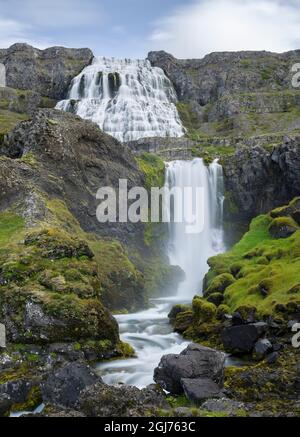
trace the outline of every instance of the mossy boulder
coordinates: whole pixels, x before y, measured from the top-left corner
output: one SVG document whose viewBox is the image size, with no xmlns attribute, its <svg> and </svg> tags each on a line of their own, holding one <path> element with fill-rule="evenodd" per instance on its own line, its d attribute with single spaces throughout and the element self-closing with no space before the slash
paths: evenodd
<svg viewBox="0 0 300 437">
<path fill-rule="evenodd" d="M 175 331 L 179 333 L 183 333 L 187 330 L 192 326 L 194 320 L 194 316 L 193 312 L 191 309 L 184 311 L 177 314 L 176 318 L 171 321 L 173 325 Z"/>
<path fill-rule="evenodd" d="M 219 293 L 223 293 L 228 286 L 235 282 L 235 279 L 232 274 L 228 273 L 224 273 L 222 274 L 217 276 L 213 279 L 208 287 L 204 292 L 204 296 L 206 297 L 212 295 L 210 294 Z"/>
<path fill-rule="evenodd" d="M 205 322 L 209 322 L 213 320 L 216 314 L 217 309 L 215 305 L 212 303 L 208 302 L 204 299 L 200 297 L 197 296 L 193 298 L 192 306 L 194 317 L 194 318 L 199 324 Z"/>
<path fill-rule="evenodd" d="M 169 318 L 171 322 L 175 320 L 179 314 L 187 311 L 191 309 L 192 308 L 188 305 L 184 304 L 177 304 L 175 305 L 174 305 L 168 315 L 168 319 Z"/>
<path fill-rule="evenodd" d="M 212 303 L 217 307 L 221 305 L 224 300 L 224 297 L 222 293 L 212 293 L 207 297 L 207 301 Z"/>
<path fill-rule="evenodd" d="M 272 237 L 277 239 L 282 238 L 287 238 L 294 234 L 299 228 L 296 222 L 290 217 L 276 217 L 271 223 L 269 227 L 269 230 Z"/>
</svg>

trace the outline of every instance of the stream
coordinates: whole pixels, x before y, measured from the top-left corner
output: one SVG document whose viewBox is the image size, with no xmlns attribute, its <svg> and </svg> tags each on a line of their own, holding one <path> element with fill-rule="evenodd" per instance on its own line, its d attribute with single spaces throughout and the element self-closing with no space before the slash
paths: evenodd
<svg viewBox="0 0 300 437">
<path fill-rule="evenodd" d="M 151 308 L 138 313 L 115 316 L 120 328 L 121 339 L 133 346 L 136 353 L 136 358 L 111 361 L 97 364 L 96 370 L 106 383 L 116 385 L 121 383 L 135 386 L 142 388 L 153 383 L 153 373 L 163 355 L 181 352 L 189 344 L 178 334 L 173 332 L 173 328 L 169 323 L 168 314 L 173 305 L 177 303 L 191 303 L 193 296 L 202 292 L 203 280 L 208 268 L 207 259 L 226 250 L 223 240 L 223 175 L 222 168 L 216 160 L 207 167 L 200 158 L 190 161 L 173 161 L 166 164 L 166 184 L 168 188 L 177 187 L 181 188 L 192 187 L 194 191 L 198 187 L 204 188 L 204 210 L 202 211 L 204 224 L 202 232 L 196 234 L 186 233 L 186 226 L 193 210 L 192 199 L 190 205 L 175 203 L 170 215 L 174 217 L 179 210 L 185 207 L 189 212 L 186 219 L 177 223 L 171 220 L 169 227 L 169 259 L 171 264 L 180 266 L 185 274 L 185 278 L 179 285 L 177 295 L 173 297 L 155 299 L 151 299 Z M 233 364 L 232 358 L 227 357 L 227 365 Z"/>
</svg>

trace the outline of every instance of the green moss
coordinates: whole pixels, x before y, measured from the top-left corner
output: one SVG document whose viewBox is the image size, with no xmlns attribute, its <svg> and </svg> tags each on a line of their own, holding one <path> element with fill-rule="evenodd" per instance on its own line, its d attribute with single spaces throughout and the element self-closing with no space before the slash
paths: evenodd
<svg viewBox="0 0 300 437">
<path fill-rule="evenodd" d="M 286 238 L 286 237 L 291 235 L 296 232 L 299 228 L 296 222 L 290 217 L 277 217 L 270 223 L 269 230 L 270 234 L 275 238 Z"/>
<path fill-rule="evenodd" d="M 235 279 L 232 274 L 228 273 L 224 273 L 214 277 L 214 278 L 211 282 L 208 288 L 205 291 L 203 295 L 208 296 L 214 293 L 223 293 L 228 286 L 235 282 Z"/>
<path fill-rule="evenodd" d="M 20 411 L 34 411 L 42 402 L 42 395 L 41 390 L 39 386 L 33 386 L 30 391 L 25 402 L 19 404 L 15 404 L 11 407 L 11 411 L 17 412 Z"/>
<path fill-rule="evenodd" d="M 23 231 L 25 224 L 24 219 L 14 213 L 9 212 L 0 213 L 0 248 L 10 242 L 15 238 L 13 237 L 19 237 L 19 233 Z"/>
<path fill-rule="evenodd" d="M 34 168 L 37 168 L 38 164 L 38 163 L 35 156 L 32 152 L 27 152 L 29 153 L 24 154 L 20 160 L 22 162 Z"/>
<path fill-rule="evenodd" d="M 286 217 L 278 217 L 274 219 L 268 215 L 262 215 L 253 220 L 248 231 L 241 240 L 229 252 L 210 259 L 209 263 L 211 270 L 207 283 L 208 287 L 213 286 L 219 274 L 230 273 L 237 279 L 232 283 L 227 285 L 224 294 L 224 302 L 232 312 L 243 306 L 254 307 L 260 316 L 277 313 L 279 304 L 285 307 L 285 316 L 293 312 L 289 305 L 293 304 L 294 311 L 300 304 L 300 297 L 297 286 L 300 282 L 300 230 L 295 231 L 290 237 L 283 239 L 272 238 L 269 229 L 274 220 L 286 223 Z M 295 293 L 289 293 L 290 289 L 295 289 Z M 288 216 L 288 223 L 291 224 L 291 220 Z"/>
<path fill-rule="evenodd" d="M 199 120 L 197 114 L 193 111 L 192 107 L 189 103 L 179 102 L 176 105 L 179 115 L 184 126 L 189 132 L 193 132 L 193 131 L 198 129 L 200 126 Z"/>
<path fill-rule="evenodd" d="M 22 121 L 26 120 L 30 117 L 29 116 L 25 114 L 16 113 L 8 110 L 2 109 L 0 109 L 0 135 L 4 135 L 11 131 L 16 125 Z"/>
<path fill-rule="evenodd" d="M 143 153 L 142 155 L 136 158 L 139 167 L 141 171 L 145 174 L 146 180 L 146 186 L 149 190 L 153 187 L 161 187 L 164 185 L 165 171 L 165 165 L 163 161 L 158 156 L 151 154 L 147 153 Z"/>
<path fill-rule="evenodd" d="M 216 314 L 217 309 L 215 305 L 211 303 L 206 301 L 202 298 L 201 298 L 197 296 L 193 299 L 192 305 L 193 313 L 195 317 L 199 322 L 200 323 L 205 322 L 209 322 L 213 320 Z"/>
</svg>

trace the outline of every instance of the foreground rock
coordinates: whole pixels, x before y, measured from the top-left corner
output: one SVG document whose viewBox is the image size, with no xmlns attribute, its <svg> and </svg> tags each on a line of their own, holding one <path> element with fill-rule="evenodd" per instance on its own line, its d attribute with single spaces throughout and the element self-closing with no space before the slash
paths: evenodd
<svg viewBox="0 0 300 437">
<path fill-rule="evenodd" d="M 48 404 L 70 408 L 73 408 L 76 404 L 80 395 L 83 390 L 101 380 L 89 367 L 84 364 L 76 363 L 71 363 L 51 374 L 42 386 L 42 391 L 43 401 Z"/>
<path fill-rule="evenodd" d="M 265 333 L 267 328 L 267 324 L 262 322 L 255 323 L 246 325 L 237 325 L 226 328 L 222 331 L 222 339 L 225 350 L 232 353 L 250 353 L 253 349 L 258 339 Z"/>
<path fill-rule="evenodd" d="M 179 355 L 172 354 L 163 356 L 158 366 L 154 372 L 154 380 L 163 388 L 172 394 L 181 394 L 185 391 L 181 380 L 185 379 L 194 380 L 195 384 L 197 379 L 208 379 L 217 384 L 221 387 L 223 379 L 224 366 L 225 360 L 225 354 L 221 352 L 196 344 L 191 344 Z M 186 382 L 186 386 L 190 386 L 189 382 Z"/>
<path fill-rule="evenodd" d="M 166 402 L 164 393 L 154 385 L 152 385 L 140 391 L 137 387 L 126 386 L 118 387 L 110 386 L 99 382 L 83 391 L 78 401 L 77 408 L 87 416 L 92 417 L 135 417 L 155 415 L 157 409 L 162 409 L 166 410 L 170 408 Z"/>
<path fill-rule="evenodd" d="M 220 386 L 210 379 L 208 378 L 198 378 L 194 379 L 188 378 L 182 378 L 181 381 L 185 396 L 194 404 L 198 404 L 207 399 L 212 398 L 217 398 L 221 396 L 221 391 Z"/>
</svg>

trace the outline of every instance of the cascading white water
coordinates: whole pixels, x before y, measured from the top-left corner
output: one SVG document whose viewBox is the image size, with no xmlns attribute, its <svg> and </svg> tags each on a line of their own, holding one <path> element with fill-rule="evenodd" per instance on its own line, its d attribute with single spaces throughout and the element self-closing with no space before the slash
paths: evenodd
<svg viewBox="0 0 300 437">
<path fill-rule="evenodd" d="M 207 259 L 210 257 L 225 250 L 223 239 L 223 230 L 222 226 L 223 216 L 223 177 L 222 168 L 216 160 L 207 168 L 201 159 L 195 159 L 192 161 L 174 161 L 167 164 L 166 177 L 166 183 L 169 189 L 173 187 L 178 187 L 182 190 L 186 187 L 192 187 L 193 191 L 193 198 L 195 198 L 197 187 L 203 187 L 204 205 L 203 215 L 204 221 L 204 226 L 202 232 L 194 234 L 190 234 L 186 233 L 186 228 L 187 222 L 184 220 L 178 224 L 171 221 L 169 226 L 170 238 L 170 243 L 169 256 L 171 264 L 180 266 L 185 273 L 185 280 L 179 285 L 178 297 L 181 299 L 189 299 L 194 295 L 202 292 L 202 285 L 203 279 L 208 269 Z M 173 208 L 183 208 L 180 203 L 175 203 Z M 188 210 L 193 211 L 193 205 L 189 203 Z M 173 215 L 176 216 L 176 211 L 173 211 Z"/>
<path fill-rule="evenodd" d="M 160 68 L 152 67 L 148 60 L 133 60 L 129 59 L 119 60 L 98 57 L 76 77 L 73 80 L 67 100 L 62 101 L 57 104 L 57 109 L 73 112 L 85 119 L 89 119 L 95 122 L 107 133 L 124 142 L 149 137 L 179 137 L 184 135 L 184 130 L 175 104 L 177 100 L 176 94 L 171 82 Z"/>
<path fill-rule="evenodd" d="M 184 282 L 180 285 L 178 295 L 172 297 L 152 300 L 153 308 L 136 314 L 121 315 L 116 317 L 120 327 L 121 338 L 132 345 L 136 352 L 137 357 L 133 359 L 115 361 L 111 363 L 102 363 L 97 366 L 99 373 L 107 384 L 124 383 L 134 385 L 141 388 L 153 382 L 153 371 L 158 364 L 162 355 L 181 352 L 188 344 L 177 334 L 173 332 L 167 316 L 170 309 L 175 302 L 190 302 L 194 295 L 201 292 L 203 279 L 208 268 L 207 261 L 209 257 L 225 250 L 223 239 L 222 223 L 223 219 L 223 175 L 222 168 L 216 160 L 207 168 L 201 159 L 196 159 L 192 161 L 180 161 L 168 162 L 166 170 L 166 184 L 168 188 L 177 187 L 181 188 L 192 187 L 194 191 L 198 187 L 204 188 L 204 230 L 198 234 L 186 234 L 186 222 L 178 223 L 170 223 L 170 245 L 169 254 L 171 263 L 180 266 L 186 274 Z M 175 211 L 168 211 L 169 215 L 174 216 Z M 228 364 L 233 364 L 229 359 Z"/>
</svg>

